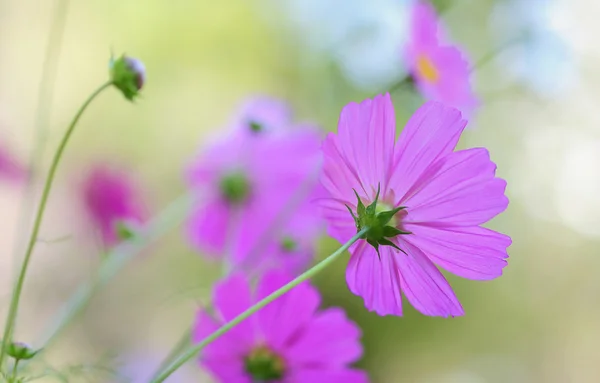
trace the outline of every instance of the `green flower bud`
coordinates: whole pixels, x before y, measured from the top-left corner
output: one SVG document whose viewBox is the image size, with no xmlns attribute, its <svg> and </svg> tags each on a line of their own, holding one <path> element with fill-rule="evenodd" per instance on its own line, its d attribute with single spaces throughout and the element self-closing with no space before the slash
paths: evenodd
<svg viewBox="0 0 600 383">
<path fill-rule="evenodd" d="M 146 73 L 144 64 L 140 60 L 123 55 L 115 60 L 111 58 L 110 65 L 110 77 L 114 86 L 121 91 L 127 100 L 132 101 L 137 97 L 145 82 L 146 78 Z"/>
<path fill-rule="evenodd" d="M 6 351 L 9 356 L 17 360 L 27 360 L 32 358 L 41 350 L 35 350 L 26 344 L 21 342 L 13 342 L 8 346 Z"/>
</svg>

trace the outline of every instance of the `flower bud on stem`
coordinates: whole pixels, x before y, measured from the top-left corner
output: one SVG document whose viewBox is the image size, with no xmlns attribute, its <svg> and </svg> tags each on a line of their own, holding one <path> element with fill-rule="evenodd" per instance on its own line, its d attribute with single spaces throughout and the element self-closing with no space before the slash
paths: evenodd
<svg viewBox="0 0 600 383">
<path fill-rule="evenodd" d="M 0 351 L 0 368 L 2 368 L 5 356 L 11 343 L 16 318 L 21 294 L 28 266 L 36 243 L 48 198 L 60 160 L 76 125 L 83 113 L 95 98 L 106 89 L 114 84 L 112 80 L 102 85 L 88 97 L 76 114 L 64 135 L 54 156 L 44 185 L 40 202 L 36 214 L 32 231 L 27 246 L 25 254 L 17 280 L 13 290 L 8 313 L 6 318 Z"/>
</svg>

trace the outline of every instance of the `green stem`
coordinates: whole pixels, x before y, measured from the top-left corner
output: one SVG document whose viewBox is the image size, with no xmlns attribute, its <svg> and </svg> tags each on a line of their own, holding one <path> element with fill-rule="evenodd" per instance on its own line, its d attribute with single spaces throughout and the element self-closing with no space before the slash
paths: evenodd
<svg viewBox="0 0 600 383">
<path fill-rule="evenodd" d="M 155 372 L 152 376 L 153 380 L 154 379 L 159 376 L 160 373 L 167 368 L 170 364 L 186 347 L 190 342 L 192 335 L 192 328 L 188 328 L 181 337 L 169 353 L 163 360 Z"/>
<path fill-rule="evenodd" d="M 104 90 L 112 85 L 112 80 L 101 86 L 90 95 L 80 108 L 76 114 L 64 135 L 54 156 L 44 186 L 41 198 L 34 221 L 33 229 L 28 242 L 23 261 L 13 292 L 2 338 L 2 346 L 0 350 L 0 365 L 2 367 L 7 346 L 11 341 L 14 324 L 17 314 L 19 302 L 27 270 L 37 239 L 51 187 L 62 155 L 76 125 L 83 113 L 94 99 Z"/>
<path fill-rule="evenodd" d="M 337 250 L 326 258 L 293 280 L 253 305 L 249 308 L 208 336 L 204 340 L 188 349 L 157 377 L 151 380 L 151 383 L 158 383 L 162 382 L 185 363 L 198 354 L 202 349 L 215 340 L 252 315 L 270 303 L 283 295 L 301 283 L 309 279 L 321 271 L 328 266 L 348 249 L 353 244 L 361 238 L 370 228 L 365 227 Z"/>
<path fill-rule="evenodd" d="M 59 0 L 56 6 L 46 48 L 42 69 L 41 79 L 38 86 L 38 96 L 35 121 L 35 129 L 33 133 L 34 148 L 31 152 L 28 165 L 28 181 L 20 203 L 16 237 L 13 256 L 15 260 L 21 254 L 23 237 L 27 231 L 34 205 L 31 201 L 34 197 L 36 174 L 42 162 L 46 138 L 48 122 L 51 114 L 53 99 L 53 91 L 55 86 L 62 43 L 69 4 L 69 0 Z M 17 275 L 18 262 L 14 262 L 15 267 L 13 275 Z"/>
<path fill-rule="evenodd" d="M 20 360 L 19 359 L 15 359 L 15 360 L 12 373 L 11 381 L 13 382 L 17 382 L 16 377 L 17 379 L 18 365 Z"/>
<path fill-rule="evenodd" d="M 68 326 L 73 321 L 82 313 L 97 290 L 104 286 L 121 270 L 125 267 L 132 258 L 171 229 L 181 223 L 195 203 L 195 197 L 185 194 L 174 201 L 158 215 L 140 230 L 138 234 L 130 240 L 119 244 L 109 253 L 106 261 L 102 263 L 96 276 L 86 283 L 80 286 L 59 311 L 55 318 L 49 321 L 50 325 L 41 339 L 37 344 L 45 346 L 36 356 L 37 357 L 46 351 L 49 347 Z"/>
</svg>

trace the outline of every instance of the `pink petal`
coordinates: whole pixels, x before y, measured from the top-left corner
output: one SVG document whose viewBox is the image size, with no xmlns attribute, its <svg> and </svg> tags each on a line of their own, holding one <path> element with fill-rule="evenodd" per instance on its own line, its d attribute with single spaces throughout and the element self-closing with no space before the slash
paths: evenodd
<svg viewBox="0 0 600 383">
<path fill-rule="evenodd" d="M 356 226 L 354 220 L 344 204 L 344 203 L 338 200 L 322 198 L 317 201 L 320 209 L 319 212 L 324 219 L 329 223 L 328 228 L 328 234 L 340 242 L 345 242 L 355 234 L 356 234 Z"/>
<path fill-rule="evenodd" d="M 250 287 L 246 278 L 241 274 L 234 274 L 216 285 L 214 295 L 214 302 L 215 309 L 221 316 L 224 322 L 229 322 L 252 305 Z M 250 347 L 254 342 L 254 331 L 251 319 L 246 319 L 228 332 L 245 346 Z"/>
<path fill-rule="evenodd" d="M 408 206 L 408 214 L 404 220 L 408 224 L 432 222 L 439 224 L 459 226 L 470 226 L 482 224 L 506 209 L 508 205 L 508 200 L 504 194 L 507 182 L 494 176 L 496 166 L 489 158 L 489 154 L 486 149 L 476 148 L 453 153 L 447 156 L 429 168 L 411 190 L 400 204 Z"/>
<path fill-rule="evenodd" d="M 394 190 L 397 201 L 405 199 L 405 195 L 409 189 L 434 162 L 453 151 L 467 122 L 462 119 L 459 111 L 430 100 L 417 110 L 408 122 L 401 135 L 396 146 L 395 157 L 395 166 L 389 184 L 389 188 Z"/>
<path fill-rule="evenodd" d="M 244 358 L 217 359 L 209 358 L 201 362 L 201 365 L 211 372 L 214 377 L 220 382 L 227 383 L 252 383 L 252 379 L 245 371 Z"/>
<path fill-rule="evenodd" d="M 445 278 L 435 266 L 420 249 L 408 242 L 411 236 L 406 236 L 399 242 L 399 247 L 409 255 L 396 251 L 396 262 L 399 269 L 402 289 L 406 297 L 415 308 L 424 315 L 448 317 L 449 316 L 459 316 L 464 315 L 463 308 Z"/>
<path fill-rule="evenodd" d="M 319 312 L 309 324 L 296 336 L 296 340 L 285 352 L 285 358 L 289 363 L 298 368 L 305 366 L 314 366 L 342 367 L 359 359 L 362 354 L 362 347 L 359 339 L 361 332 L 359 327 L 347 318 L 344 310 L 337 308 L 333 308 Z"/>
<path fill-rule="evenodd" d="M 207 203 L 202 206 L 197 207 L 194 213 L 192 213 L 186 227 L 187 234 L 192 245 L 202 251 L 206 252 L 206 255 L 220 256 L 224 248 L 227 237 L 227 229 L 230 218 L 230 209 L 226 202 L 216 199 L 212 201 L 206 201 Z"/>
<path fill-rule="evenodd" d="M 338 135 L 329 135 L 323 145 L 323 149 L 326 160 L 323 177 L 323 186 L 335 197 L 347 201 L 355 200 L 352 189 L 362 190 L 365 195 L 372 197 L 379 183 L 384 191 L 391 167 L 394 147 L 395 127 L 395 113 L 389 94 L 376 96 L 373 100 L 367 99 L 359 104 L 351 103 L 344 107 L 340 115 L 338 126 Z"/>
<path fill-rule="evenodd" d="M 503 267 L 507 266 L 506 257 L 508 259 L 507 248 L 511 243 L 510 237 L 482 227 L 453 227 L 449 228 L 420 225 L 406 225 L 407 229 L 414 234 L 406 239 L 423 251 L 432 262 L 452 273 L 465 278 L 476 280 L 488 280 L 501 276 Z"/>
<path fill-rule="evenodd" d="M 290 376 L 286 377 L 283 383 L 369 383 L 369 378 L 367 372 L 360 370 L 348 368 L 344 369 L 335 369 L 303 368 L 304 369 L 295 370 L 291 372 Z"/>
<path fill-rule="evenodd" d="M 225 360 L 238 358 L 242 358 L 252 349 L 244 342 L 240 342 L 235 333 L 228 332 L 209 344 L 202 352 L 201 359 L 206 357 L 214 359 Z M 192 339 L 193 343 L 199 343 L 219 328 L 223 324 L 217 321 L 204 310 L 200 310 L 197 315 L 193 330 Z"/>
<path fill-rule="evenodd" d="M 471 76 L 471 65 L 459 48 L 452 46 L 446 47 L 439 47 L 430 55 L 434 66 L 440 71 L 440 80 L 435 86 L 435 90 L 428 96 L 432 99 L 440 101 L 449 106 L 455 107 L 465 114 L 469 115 L 479 103 L 473 91 L 470 80 Z"/>
<path fill-rule="evenodd" d="M 320 296 L 317 290 L 306 282 L 297 286 L 287 293 L 269 304 L 256 314 L 259 326 L 266 341 L 269 346 L 276 351 L 282 350 L 291 340 L 292 336 L 310 322 L 320 303 Z M 270 271 L 263 276 L 259 283 L 257 291 L 257 301 L 265 297 L 292 280 L 290 276 L 284 273 L 275 271 Z"/>
<path fill-rule="evenodd" d="M 377 312 L 380 315 L 402 315 L 401 285 L 395 260 L 394 251 L 391 247 L 385 246 L 380 247 L 381 260 L 378 256 L 374 248 L 365 241 L 361 241 L 360 245 L 353 251 L 346 272 L 346 278 L 349 289 L 355 294 L 361 296 L 364 300 L 365 307 L 369 310 Z"/>
<path fill-rule="evenodd" d="M 434 7 L 426 1 L 417 1 L 412 10 L 411 29 L 411 43 L 417 46 L 425 46 L 435 44 L 438 42 L 438 26 L 439 24 L 437 15 Z"/>
</svg>

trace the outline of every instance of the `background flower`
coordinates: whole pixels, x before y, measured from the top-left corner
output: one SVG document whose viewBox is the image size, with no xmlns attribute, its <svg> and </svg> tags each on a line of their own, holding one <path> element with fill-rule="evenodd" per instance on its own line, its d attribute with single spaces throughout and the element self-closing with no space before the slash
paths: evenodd
<svg viewBox="0 0 600 383">
<path fill-rule="evenodd" d="M 90 166 L 82 185 L 82 196 L 87 215 L 99 231 L 105 244 L 112 245 L 119 241 L 119 225 L 125 225 L 121 228 L 134 230 L 144 217 L 144 205 L 140 191 L 130 175 L 116 167 L 105 164 Z"/>
<path fill-rule="evenodd" d="M 0 180 L 3 179 L 11 181 L 18 181 L 22 180 L 26 177 L 27 173 L 23 165 L 18 162 L 13 156 L 7 148 L 0 146 Z"/>
<path fill-rule="evenodd" d="M 263 241 L 263 236 L 274 229 L 272 225 L 295 198 L 301 197 L 296 209 L 305 209 L 307 202 L 314 194 L 312 190 L 317 187 L 316 179 L 320 168 L 320 135 L 313 129 L 302 128 L 250 140 L 243 134 L 235 134 L 225 137 L 202 153 L 189 170 L 188 177 L 192 190 L 199 195 L 199 201 L 195 211 L 188 223 L 187 231 L 192 244 L 199 250 L 210 256 L 220 257 L 231 267 L 242 264 L 246 267 L 258 267 L 266 259 L 257 259 L 246 262 L 248 256 L 257 257 L 252 249 Z M 258 258 L 276 258 L 281 252 L 264 252 L 273 242 L 269 240 L 265 249 L 259 252 Z M 298 214 L 292 211 L 291 216 Z"/>
<path fill-rule="evenodd" d="M 361 333 L 359 327 L 347 318 L 343 310 L 336 308 L 320 309 L 320 295 L 314 287 L 304 283 L 296 287 L 258 312 L 255 316 L 243 322 L 207 346 L 200 357 L 200 364 L 211 372 L 221 382 L 231 382 L 248 383 L 256 381 L 289 383 L 308 382 L 356 383 L 368 382 L 367 374 L 349 366 L 362 356 L 362 347 L 359 340 Z M 230 320 L 259 300 L 265 297 L 292 279 L 284 273 L 268 272 L 261 279 L 254 294 L 247 279 L 242 274 L 236 274 L 216 285 L 213 302 L 215 310 L 214 316 L 201 309 L 197 316 L 193 337 L 194 342 L 199 342 L 225 322 Z"/>
<path fill-rule="evenodd" d="M 424 1 L 419 1 L 412 7 L 410 35 L 409 41 L 404 50 L 404 55 L 417 88 L 423 97 L 427 100 L 435 100 L 456 108 L 467 114 L 471 113 L 478 104 L 471 85 L 470 80 L 472 65 L 466 58 L 464 52 L 455 45 L 450 43 L 446 32 L 432 5 Z"/>
</svg>

